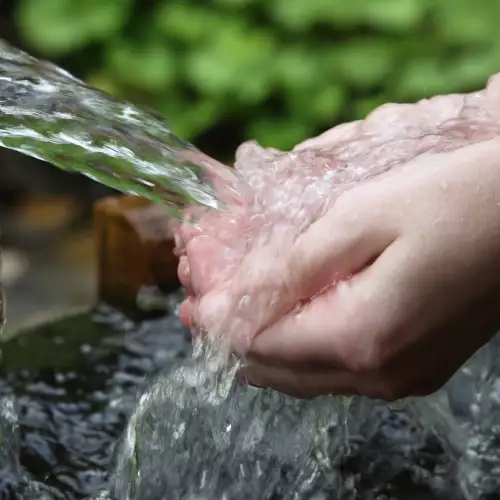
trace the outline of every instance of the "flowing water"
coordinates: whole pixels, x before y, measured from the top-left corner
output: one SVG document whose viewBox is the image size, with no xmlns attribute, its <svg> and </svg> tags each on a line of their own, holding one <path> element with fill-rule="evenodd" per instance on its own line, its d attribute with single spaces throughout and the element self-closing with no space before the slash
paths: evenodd
<svg viewBox="0 0 500 500">
<path fill-rule="evenodd" d="M 32 336 L 18 341 L 16 349 L 4 347 L 3 411 L 0 429 L 2 441 L 1 467 L 9 484 L 1 493 L 5 498 L 74 499 L 90 493 L 81 483 L 105 487 L 94 498 L 124 500 L 303 500 L 373 498 L 390 498 L 391 491 L 380 492 L 401 470 L 410 473 L 413 489 L 400 492 L 404 499 L 415 493 L 420 482 L 437 497 L 475 499 L 498 490 L 500 458 L 496 447 L 500 426 L 489 413 L 500 401 L 497 375 L 492 368 L 494 357 L 481 353 L 458 375 L 478 392 L 454 395 L 455 383 L 426 402 L 416 404 L 414 413 L 441 433 L 447 450 L 456 454 L 457 462 L 443 459 L 443 451 L 430 451 L 427 433 L 417 430 L 410 415 L 398 414 L 374 402 L 356 400 L 348 407 L 341 398 L 324 397 L 302 402 L 272 391 L 255 390 L 239 382 L 236 374 L 240 362 L 218 344 L 203 343 L 189 353 L 184 342 L 173 347 L 168 336 L 169 323 L 151 350 L 147 325 L 130 333 L 76 346 L 84 355 L 83 365 L 58 370 L 46 368 L 53 382 L 45 384 L 43 368 L 14 366 L 23 355 L 19 342 L 30 352 L 48 352 L 48 344 L 38 346 Z M 84 173 L 110 186 L 161 202 L 179 217 L 181 208 L 195 204 L 222 210 L 222 200 L 239 198 L 244 188 L 238 177 L 172 134 L 161 118 L 99 93 L 53 65 L 36 60 L 0 42 L 0 144 L 73 171 Z M 273 194 L 281 200 L 282 219 L 291 214 L 288 204 L 296 198 L 278 188 Z M 109 463 L 112 442 L 124 431 L 115 450 L 111 477 L 108 481 L 103 471 Z M 314 186 L 325 191 L 336 179 L 327 178 Z M 66 341 L 59 336 L 51 339 L 51 356 L 56 344 Z M 36 459 L 26 467 L 26 446 Z M 285 182 L 282 189 L 300 189 L 302 185 Z M 308 214 L 298 211 L 291 225 Z M 147 386 L 137 383 L 147 374 Z M 183 356 L 183 360 L 173 364 L 174 356 Z M 100 390 L 95 390 L 95 377 L 99 378 Z M 339 169 L 338 176 L 352 173 Z M 110 341 L 117 348 L 110 354 Z M 89 362 L 97 371 L 88 370 Z"/>
<path fill-rule="evenodd" d="M 38 60 L 12 47 L 0 39 L 0 145 L 49 162 L 58 167 L 83 174 L 120 191 L 143 196 L 162 203 L 179 216 L 178 208 L 193 204 L 199 204 L 214 208 L 219 206 L 221 198 L 215 195 L 213 184 L 223 180 L 230 190 L 236 182 L 228 169 L 223 170 L 225 178 L 220 180 L 212 167 L 214 161 L 172 133 L 163 118 L 126 102 L 116 100 L 93 89 L 60 68 L 48 62 Z"/>
</svg>

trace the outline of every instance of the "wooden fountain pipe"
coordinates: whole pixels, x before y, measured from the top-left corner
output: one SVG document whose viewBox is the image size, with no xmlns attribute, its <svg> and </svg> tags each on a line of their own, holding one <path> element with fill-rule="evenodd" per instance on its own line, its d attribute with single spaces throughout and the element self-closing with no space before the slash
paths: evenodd
<svg viewBox="0 0 500 500">
<path fill-rule="evenodd" d="M 142 287 L 156 287 L 163 291 L 170 291 L 180 286 L 177 275 L 177 266 L 178 260 L 173 253 L 174 245 L 174 238 L 169 226 L 169 217 L 164 208 L 142 198 L 131 196 L 106 197 L 94 204 L 94 230 L 97 249 L 98 275 L 98 291 L 99 299 L 119 308 L 135 308 L 137 296 Z"/>
</svg>

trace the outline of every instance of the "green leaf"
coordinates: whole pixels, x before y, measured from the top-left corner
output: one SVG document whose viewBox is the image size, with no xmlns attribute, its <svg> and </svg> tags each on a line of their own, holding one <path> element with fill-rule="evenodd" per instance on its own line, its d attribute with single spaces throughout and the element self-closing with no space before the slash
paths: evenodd
<svg viewBox="0 0 500 500">
<path fill-rule="evenodd" d="M 249 105 L 253 104 L 257 104 L 264 100 L 271 92 L 271 79 L 268 73 L 254 73 L 253 75 L 249 73 L 248 78 L 241 81 L 239 86 L 235 93 L 240 103 Z"/>
<path fill-rule="evenodd" d="M 187 140 L 193 140 L 200 134 L 209 129 L 220 118 L 222 110 L 222 103 L 215 99 L 209 99 L 193 101 L 182 97 L 178 95 L 170 95 L 159 107 L 160 112 L 171 122 L 173 131 L 179 136 Z"/>
<path fill-rule="evenodd" d="M 409 100 L 413 100 L 449 92 L 458 89 L 449 79 L 443 68 L 443 62 L 439 58 L 412 60 L 406 68 L 402 69 L 400 78 L 397 82 L 397 89 L 395 93 L 398 99 Z"/>
<path fill-rule="evenodd" d="M 161 32 L 170 37 L 190 44 L 200 43 L 205 39 L 213 38 L 213 35 L 222 29 L 226 22 L 226 15 L 209 7 L 166 0 L 158 9 L 154 16 L 155 22 Z"/>
<path fill-rule="evenodd" d="M 484 88 L 489 77 L 494 74 L 500 71 L 500 47 L 492 47 L 486 51 L 475 51 L 467 52 L 451 63 L 447 73 L 447 81 L 453 81 L 457 88 L 469 90 Z"/>
<path fill-rule="evenodd" d="M 232 8 L 239 8 L 246 7 L 252 5 L 252 6 L 261 4 L 267 0 L 214 0 L 214 3 L 226 7 L 226 6 Z"/>
<path fill-rule="evenodd" d="M 364 17 L 367 24 L 384 30 L 390 30 L 403 31 L 416 28 L 423 20 L 428 10 L 428 6 L 426 2 L 422 0 L 370 0 L 365 3 Z"/>
<path fill-rule="evenodd" d="M 242 102 L 254 102 L 262 99 L 271 91 L 272 67 L 275 51 L 275 42 L 272 36 L 262 30 L 251 30 L 238 23 L 226 25 L 225 29 L 218 32 L 209 43 L 196 47 L 186 58 L 186 73 L 189 82 L 203 94 L 222 95 L 230 93 L 239 97 Z"/>
<path fill-rule="evenodd" d="M 337 67 L 339 73 L 344 80 L 355 87 L 366 88 L 379 84 L 386 78 L 393 68 L 395 61 L 395 47 L 387 41 L 374 38 L 375 39 L 363 39 L 337 44 L 331 51 L 329 64 Z"/>
<path fill-rule="evenodd" d="M 112 38 L 124 25 L 130 12 L 131 0 L 22 0 L 17 10 L 17 23 L 24 39 L 39 51 L 47 55 L 58 56 L 64 55 L 81 48 L 90 43 Z"/>
<path fill-rule="evenodd" d="M 317 54 L 314 46 L 310 46 L 305 44 L 301 45 L 283 47 L 278 53 L 278 55 L 273 65 L 273 70 L 275 74 L 275 79 L 282 88 L 289 89 L 309 89 L 316 86 L 321 69 L 321 59 Z"/>
<path fill-rule="evenodd" d="M 102 72 L 96 72 L 87 76 L 85 80 L 91 86 L 108 94 L 118 97 L 120 97 L 122 92 L 119 86 L 116 81 L 107 74 Z"/>
<path fill-rule="evenodd" d="M 311 96 L 311 115 L 321 123 L 324 122 L 333 122 L 338 116 L 342 110 L 345 103 L 346 103 L 347 97 L 344 87 L 340 85 L 336 85 L 332 84 L 316 93 Z"/>
<path fill-rule="evenodd" d="M 321 126 L 326 124 L 330 124 L 336 121 L 347 102 L 347 97 L 345 89 L 342 85 L 334 83 L 323 88 L 317 86 L 304 90 L 289 90 L 285 92 L 287 108 L 293 116 L 305 123 L 312 126 Z"/>
<path fill-rule="evenodd" d="M 352 29 L 362 24 L 365 19 L 365 15 L 367 6 L 371 0 L 321 0 L 321 4 L 317 11 L 317 20 L 323 22 L 345 29 Z"/>
<path fill-rule="evenodd" d="M 294 31 L 305 31 L 310 28 L 315 18 L 315 10 L 313 4 L 314 0 L 310 0 L 306 1 L 302 0 L 268 0 L 267 7 L 274 21 L 281 24 L 288 29 Z"/>
<path fill-rule="evenodd" d="M 271 15 L 276 23 L 282 24 L 291 31 L 305 31 L 312 28 L 314 24 L 332 24 L 345 27 L 359 24 L 363 19 L 365 9 L 367 0 L 269 0 L 268 7 Z"/>
<path fill-rule="evenodd" d="M 496 39 L 497 25 L 498 16 L 500 15 L 500 7 L 497 2 L 492 2 L 489 0 L 478 0 L 471 2 L 468 0 L 456 0 L 453 5 L 442 0 L 437 0 L 435 7 L 435 22 L 441 39 L 448 43 L 453 43 L 468 44 L 476 42 L 489 42 Z"/>
<path fill-rule="evenodd" d="M 107 49 L 106 60 L 110 71 L 122 82 L 133 87 L 150 92 L 156 92 L 164 90 L 175 81 L 177 73 L 177 65 L 175 55 L 161 39 L 149 38 L 136 40 L 119 40 L 111 44 Z"/>
</svg>

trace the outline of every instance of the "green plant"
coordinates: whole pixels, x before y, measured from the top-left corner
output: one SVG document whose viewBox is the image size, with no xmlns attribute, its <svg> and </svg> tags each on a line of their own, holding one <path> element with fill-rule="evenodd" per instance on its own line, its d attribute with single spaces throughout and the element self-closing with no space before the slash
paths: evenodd
<svg viewBox="0 0 500 500">
<path fill-rule="evenodd" d="M 467 91 L 483 86 L 488 76 L 500 69 L 500 37 L 497 33 L 496 21 L 500 12 L 500 0 L 277 0 L 20 0 L 16 21 L 24 40 L 39 54 L 57 60 L 64 58 L 92 84 L 117 95 L 154 107 L 171 121 L 176 132 L 187 139 L 200 142 L 211 152 L 228 156 L 238 141 L 254 137 L 266 145 L 288 148 L 298 141 L 338 122 L 359 118 L 384 101 L 411 101 L 438 93 Z"/>
</svg>

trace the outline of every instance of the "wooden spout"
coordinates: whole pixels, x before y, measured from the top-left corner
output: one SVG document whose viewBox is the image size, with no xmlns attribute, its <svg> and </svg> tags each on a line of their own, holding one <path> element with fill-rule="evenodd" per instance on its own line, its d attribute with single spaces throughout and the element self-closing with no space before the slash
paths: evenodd
<svg viewBox="0 0 500 500">
<path fill-rule="evenodd" d="M 116 307 L 130 309 L 137 309 L 137 299 L 140 292 L 146 288 L 156 288 L 163 292 L 174 290 L 180 286 L 177 276 L 178 259 L 174 255 L 174 239 L 170 226 L 170 219 L 164 208 L 144 199 L 133 196 L 119 196 L 102 199 L 94 205 L 94 227 L 98 258 L 98 289 L 99 299 Z"/>
</svg>

